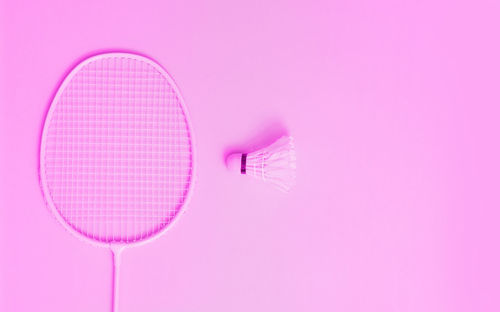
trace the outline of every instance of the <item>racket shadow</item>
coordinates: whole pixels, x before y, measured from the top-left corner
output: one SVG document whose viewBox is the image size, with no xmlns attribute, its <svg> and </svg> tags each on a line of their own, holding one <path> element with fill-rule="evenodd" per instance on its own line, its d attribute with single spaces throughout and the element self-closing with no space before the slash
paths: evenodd
<svg viewBox="0 0 500 312">
<path fill-rule="evenodd" d="M 180 216 L 192 192 L 194 148 L 190 122 L 183 99 L 171 75 L 152 58 L 136 51 L 110 49 L 93 51 L 82 56 L 71 64 L 58 82 L 51 95 L 41 123 L 38 151 L 38 165 L 39 183 L 46 207 L 65 229 L 79 239 L 99 247 L 109 248 L 112 255 L 112 282 L 111 311 L 118 311 L 119 273 L 121 253 L 125 247 L 137 246 L 152 241 L 164 233 Z"/>
</svg>

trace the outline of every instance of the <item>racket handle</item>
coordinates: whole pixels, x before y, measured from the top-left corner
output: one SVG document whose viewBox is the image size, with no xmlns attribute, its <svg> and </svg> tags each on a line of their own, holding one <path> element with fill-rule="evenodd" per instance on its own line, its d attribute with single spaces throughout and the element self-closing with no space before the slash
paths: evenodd
<svg viewBox="0 0 500 312">
<path fill-rule="evenodd" d="M 112 272 L 112 281 L 111 308 L 111 312 L 118 312 L 118 305 L 119 299 L 118 301 L 119 287 L 119 271 L 121 260 L 121 253 L 125 246 L 119 245 L 110 245 L 111 252 L 112 256 L 113 267 Z"/>
</svg>

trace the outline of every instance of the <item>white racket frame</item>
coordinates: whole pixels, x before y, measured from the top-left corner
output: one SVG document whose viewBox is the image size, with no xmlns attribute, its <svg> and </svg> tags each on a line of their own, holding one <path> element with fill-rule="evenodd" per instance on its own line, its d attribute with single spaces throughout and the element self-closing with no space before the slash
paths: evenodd
<svg viewBox="0 0 500 312">
<path fill-rule="evenodd" d="M 53 99 L 50 106 L 45 119 L 41 137 L 40 152 L 40 183 L 47 204 L 55 217 L 63 227 L 77 238 L 97 247 L 101 247 L 110 248 L 113 254 L 114 268 L 114 291 L 115 295 L 113 299 L 114 310 L 116 310 L 117 288 L 118 277 L 116 273 L 120 262 L 120 255 L 124 248 L 139 246 L 148 243 L 157 239 L 166 233 L 166 231 L 175 225 L 182 214 L 186 211 L 186 207 L 191 200 L 192 194 L 196 179 L 196 163 L 195 158 L 196 154 L 195 145 L 195 140 L 189 112 L 186 106 L 182 95 L 174 80 L 163 67 L 153 60 L 145 56 L 132 53 L 118 52 L 112 52 L 99 54 L 86 58 L 73 68 L 63 81 Z M 48 133 L 48 128 L 58 102 L 62 94 L 72 79 L 83 67 L 96 60 L 117 57 L 123 57 L 145 62 L 152 66 L 162 74 L 175 92 L 178 98 L 185 117 L 190 136 L 191 144 L 191 170 L 190 185 L 185 198 L 184 202 L 174 217 L 164 228 L 149 236 L 141 239 L 125 243 L 119 242 L 105 242 L 91 238 L 76 230 L 65 220 L 53 202 L 47 182 L 45 170 L 45 161 L 46 133 Z"/>
</svg>

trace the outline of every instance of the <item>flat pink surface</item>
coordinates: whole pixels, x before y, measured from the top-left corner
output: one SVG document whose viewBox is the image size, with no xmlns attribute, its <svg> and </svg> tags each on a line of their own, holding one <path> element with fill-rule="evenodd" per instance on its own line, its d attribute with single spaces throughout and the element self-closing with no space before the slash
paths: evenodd
<svg viewBox="0 0 500 312">
<path fill-rule="evenodd" d="M 187 101 L 197 142 L 198 181 L 187 212 L 166 235 L 147 245 L 123 251 L 119 311 L 500 311 L 499 188 L 500 45 L 498 39 L 500 3 L 496 1 L 331 1 L 304 3 L 285 1 L 46 1 L 1 1 L 0 10 L 0 311 L 110 311 L 111 252 L 85 243 L 68 234 L 47 209 L 38 183 L 38 153 L 41 125 L 55 88 L 75 61 L 97 51 L 137 51 L 157 59 L 173 76 Z M 285 131 L 296 137 L 298 167 L 296 188 L 287 196 L 254 180 L 229 174 L 224 168 L 223 155 L 232 148 L 255 146 Z"/>
</svg>

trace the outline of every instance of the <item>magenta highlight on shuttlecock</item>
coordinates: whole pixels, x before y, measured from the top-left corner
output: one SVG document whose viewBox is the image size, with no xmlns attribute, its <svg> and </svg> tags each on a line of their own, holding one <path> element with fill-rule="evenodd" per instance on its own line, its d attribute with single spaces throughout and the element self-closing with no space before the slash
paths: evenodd
<svg viewBox="0 0 500 312">
<path fill-rule="evenodd" d="M 285 135 L 276 140 L 275 142 L 261 149 L 246 153 L 232 153 L 226 159 L 226 165 L 230 171 L 253 177 L 273 185 L 282 191 L 287 192 L 295 185 L 296 175 L 296 160 L 295 145 L 293 137 Z"/>
</svg>

